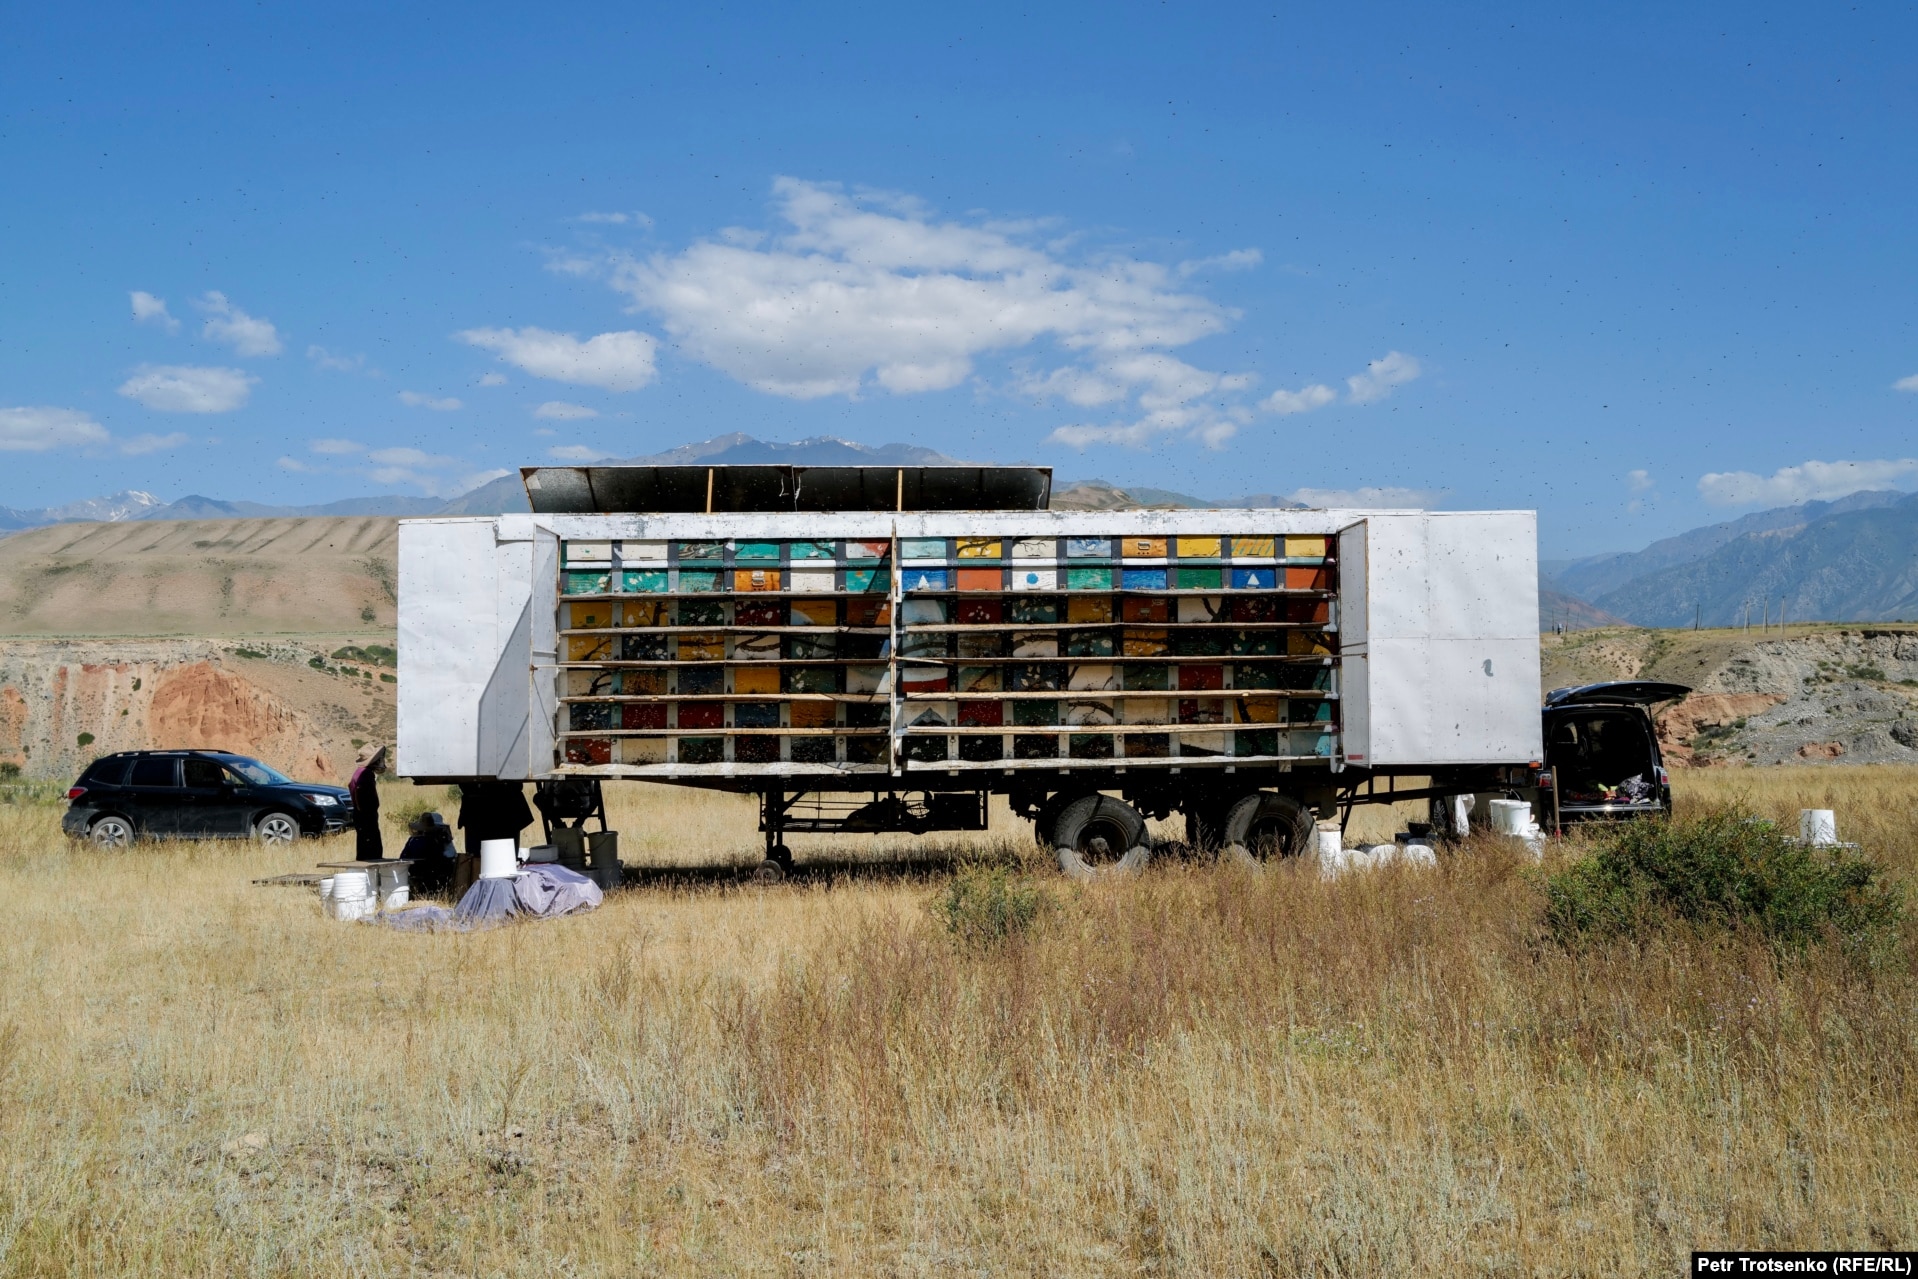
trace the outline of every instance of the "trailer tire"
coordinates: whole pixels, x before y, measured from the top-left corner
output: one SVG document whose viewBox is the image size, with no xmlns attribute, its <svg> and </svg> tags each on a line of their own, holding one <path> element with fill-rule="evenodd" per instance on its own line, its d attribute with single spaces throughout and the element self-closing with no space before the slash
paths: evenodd
<svg viewBox="0 0 1918 1279">
<path fill-rule="evenodd" d="M 1054 847 L 1053 834 L 1060 815 L 1080 795 L 1072 791 L 1062 791 L 1051 795 L 1040 804 L 1033 819 L 1035 841 L 1043 848 Z"/>
<path fill-rule="evenodd" d="M 1312 848 L 1315 832 L 1314 812 L 1292 797 L 1272 792 L 1256 792 L 1240 798 L 1230 809 L 1223 823 L 1221 861 L 1255 867 L 1272 858 L 1288 858 L 1300 856 Z"/>
<path fill-rule="evenodd" d="M 1126 875 L 1143 869 L 1151 859 L 1150 837 L 1143 816 L 1126 801 L 1094 792 L 1071 801 L 1060 811 L 1054 824 L 1052 841 L 1062 872 L 1074 880 L 1089 881 L 1105 875 Z M 1116 861 L 1102 867 L 1087 862 L 1085 853 L 1094 849 L 1094 841 L 1101 841 L 1108 850 L 1125 849 Z"/>
</svg>

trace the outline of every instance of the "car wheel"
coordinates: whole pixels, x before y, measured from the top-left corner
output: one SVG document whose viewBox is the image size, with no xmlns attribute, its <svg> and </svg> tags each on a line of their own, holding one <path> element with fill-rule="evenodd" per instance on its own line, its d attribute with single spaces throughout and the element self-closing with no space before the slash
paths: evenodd
<svg viewBox="0 0 1918 1279">
<path fill-rule="evenodd" d="M 122 817 L 111 815 L 96 819 L 88 829 L 89 839 L 96 845 L 103 848 L 123 848 L 130 845 L 136 837 L 134 829 L 129 821 Z"/>
<path fill-rule="evenodd" d="M 260 818 L 254 826 L 254 836 L 257 841 L 270 845 L 290 844 L 298 839 L 301 833 L 297 822 L 289 814 L 274 811 Z"/>
</svg>

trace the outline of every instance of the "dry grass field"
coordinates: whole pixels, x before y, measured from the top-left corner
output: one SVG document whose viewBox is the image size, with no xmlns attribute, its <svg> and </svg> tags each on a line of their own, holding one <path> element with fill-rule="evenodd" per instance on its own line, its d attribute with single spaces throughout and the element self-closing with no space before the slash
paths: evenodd
<svg viewBox="0 0 1918 1279">
<path fill-rule="evenodd" d="M 1918 1247 L 1918 949 L 1911 930 L 1873 966 L 1830 953 L 1785 960 L 1754 936 L 1676 932 L 1567 953 L 1542 930 L 1539 875 L 1489 840 L 1427 872 L 1389 871 L 1327 883 L 1288 868 L 1257 875 L 1170 861 L 1132 882 L 1068 887 L 1027 854 L 1020 828 L 932 851 L 1022 863 L 1051 901 L 1026 934 L 995 943 L 956 943 L 930 908 L 950 871 L 861 869 L 764 888 L 688 874 L 619 893 L 590 916 L 471 935 L 410 935 L 323 920 L 311 892 L 248 882 L 346 853 L 342 844 L 275 854 L 244 846 L 172 845 L 107 855 L 63 843 L 55 803 L 0 804 L 0 1274 L 28 1275 L 1371 1274 L 1411 1266 L 1486 1274 L 1673 1274 L 1700 1245 Z M 1697 772 L 1679 778 L 1686 808 L 1733 798 L 1792 822 L 1799 806 L 1826 806 L 1907 888 L 1918 874 L 1918 775 L 1909 769 L 1807 769 Z M 745 862 L 758 845 L 744 801 L 631 787 L 616 811 L 629 863 Z M 881 854 L 794 839 L 800 857 Z"/>
</svg>

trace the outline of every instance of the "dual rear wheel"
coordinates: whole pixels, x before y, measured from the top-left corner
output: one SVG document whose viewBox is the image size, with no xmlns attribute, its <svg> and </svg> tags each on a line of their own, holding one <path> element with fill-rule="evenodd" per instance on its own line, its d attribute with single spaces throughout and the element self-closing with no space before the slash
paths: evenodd
<svg viewBox="0 0 1918 1279">
<path fill-rule="evenodd" d="M 1040 841 L 1054 849 L 1062 871 L 1074 879 L 1091 879 L 1102 873 L 1126 873 L 1142 869 L 1151 859 L 1151 837 L 1141 814 L 1129 803 L 1109 795 L 1054 796 L 1041 806 L 1035 822 Z M 1264 791 L 1247 794 L 1230 804 L 1195 804 L 1186 810 L 1188 836 L 1195 847 L 1218 848 L 1221 860 L 1252 866 L 1304 854 L 1312 848 L 1316 823 L 1311 809 L 1290 796 Z"/>
</svg>

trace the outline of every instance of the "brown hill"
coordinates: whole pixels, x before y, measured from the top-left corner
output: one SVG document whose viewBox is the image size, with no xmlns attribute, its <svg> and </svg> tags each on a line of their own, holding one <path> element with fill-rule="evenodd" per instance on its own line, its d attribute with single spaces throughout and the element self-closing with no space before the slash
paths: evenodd
<svg viewBox="0 0 1918 1279">
<path fill-rule="evenodd" d="M 395 686 L 390 669 L 362 658 L 328 656 L 345 648 L 337 638 L 303 637 L 298 641 L 183 639 L 19 639 L 0 641 L 0 764 L 13 764 L 29 777 L 70 779 L 97 755 L 125 749 L 194 747 L 231 750 L 255 756 L 303 780 L 336 781 L 346 776 L 359 743 L 393 740 Z"/>
<path fill-rule="evenodd" d="M 0 635 L 28 636 L 342 634 L 390 634 L 395 622 L 396 519 L 330 517 L 56 525 L 0 539 Z"/>
</svg>

